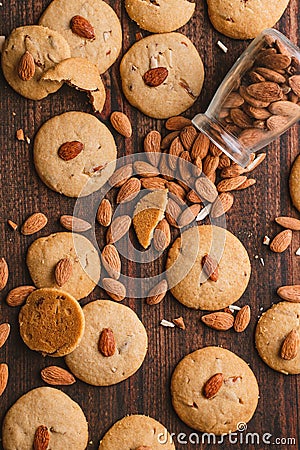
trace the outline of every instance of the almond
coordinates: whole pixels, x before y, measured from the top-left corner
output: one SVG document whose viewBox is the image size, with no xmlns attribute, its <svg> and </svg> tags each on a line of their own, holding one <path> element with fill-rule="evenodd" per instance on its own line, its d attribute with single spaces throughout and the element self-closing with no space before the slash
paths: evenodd
<svg viewBox="0 0 300 450">
<path fill-rule="evenodd" d="M 220 157 L 223 153 L 221 149 L 216 145 L 212 142 L 210 142 L 209 151 L 209 153 L 213 156 L 217 157 L 218 156 Z"/>
<path fill-rule="evenodd" d="M 154 177 L 159 175 L 160 173 L 158 169 L 154 166 L 146 162 L 142 161 L 136 161 L 134 164 L 134 169 L 137 175 L 141 176 L 142 177 Z"/>
<path fill-rule="evenodd" d="M 231 314 L 224 312 L 215 312 L 217 313 L 213 313 L 205 315 L 201 317 L 202 322 L 204 323 L 211 328 L 212 328 L 219 331 L 224 331 L 228 330 L 233 327 L 234 321 L 234 316 Z"/>
<path fill-rule="evenodd" d="M 21 233 L 24 235 L 31 235 L 39 231 L 45 227 L 48 221 L 47 217 L 42 213 L 38 212 L 40 213 L 35 213 L 26 219 L 21 228 Z"/>
<path fill-rule="evenodd" d="M 263 101 L 262 99 L 256 98 L 249 94 L 247 90 L 246 86 L 240 86 L 239 91 L 240 94 L 248 104 L 254 107 L 259 108 L 265 108 L 269 106 L 270 102 L 271 101 Z"/>
<path fill-rule="evenodd" d="M 0 364 L 0 398 L 1 396 L 5 390 L 8 382 L 8 377 L 9 373 L 8 369 L 8 365 L 4 363 Z"/>
<path fill-rule="evenodd" d="M 208 379 L 204 385 L 203 390 L 204 396 L 208 399 L 210 399 L 214 397 L 218 392 L 222 386 L 223 385 L 224 377 L 222 373 L 217 373 L 210 378 Z"/>
<path fill-rule="evenodd" d="M 73 265 L 72 261 L 68 258 L 63 258 L 57 262 L 55 269 L 55 276 L 56 284 L 60 287 L 67 283 L 72 275 L 73 269 Z"/>
<path fill-rule="evenodd" d="M 107 199 L 102 199 L 97 211 L 97 220 L 99 224 L 106 227 L 110 225 L 112 217 L 112 206 L 109 200 Z"/>
<path fill-rule="evenodd" d="M 261 141 L 265 139 L 266 139 L 267 131 L 265 130 L 260 129 L 256 128 L 249 128 L 251 129 L 246 129 L 241 132 L 238 139 L 241 144 L 246 147 L 251 149 Z"/>
<path fill-rule="evenodd" d="M 186 127 L 191 125 L 191 120 L 182 116 L 173 116 L 175 117 L 171 117 L 166 121 L 165 126 L 167 130 L 173 131 L 177 130 L 181 130 Z"/>
<path fill-rule="evenodd" d="M 182 180 L 186 181 L 191 179 L 192 177 L 193 169 L 192 162 L 189 151 L 183 151 L 178 159 L 178 168 L 180 173 L 181 179 Z"/>
<path fill-rule="evenodd" d="M 257 108 L 248 104 L 246 104 L 243 106 L 243 110 L 249 115 L 255 119 L 259 120 L 263 120 L 268 119 L 271 115 L 271 114 L 268 109 L 264 108 Z"/>
<path fill-rule="evenodd" d="M 103 265 L 106 271 L 110 277 L 117 280 L 120 276 L 121 268 L 121 262 L 119 254 L 115 246 L 111 244 L 108 244 L 103 248 L 101 256 Z"/>
<path fill-rule="evenodd" d="M 251 313 L 249 305 L 246 305 L 240 309 L 237 313 L 234 323 L 234 330 L 237 332 L 242 332 L 246 329 L 249 324 L 251 316 Z"/>
<path fill-rule="evenodd" d="M 49 366 L 41 370 L 41 377 L 44 382 L 50 385 L 70 385 L 75 384 L 76 380 L 72 374 L 66 370 L 60 367 L 56 366 Z"/>
<path fill-rule="evenodd" d="M 120 134 L 127 138 L 131 137 L 132 133 L 132 128 L 131 123 L 129 119 L 126 114 L 123 113 L 118 111 L 115 111 L 111 114 L 110 119 L 111 123 L 115 130 Z"/>
<path fill-rule="evenodd" d="M 287 56 L 288 55 L 276 54 L 268 54 L 259 58 L 259 64 L 264 67 L 275 70 L 286 69 L 291 63 L 291 57 Z"/>
<path fill-rule="evenodd" d="M 270 244 L 270 250 L 276 253 L 281 253 L 285 251 L 289 246 L 291 244 L 292 236 L 292 231 L 288 229 L 281 232 L 274 237 Z"/>
<path fill-rule="evenodd" d="M 247 179 L 247 177 L 245 176 L 239 176 L 237 177 L 225 179 L 219 182 L 217 186 L 218 193 L 219 192 L 226 192 L 231 191 L 236 189 L 244 183 Z"/>
<path fill-rule="evenodd" d="M 295 76 L 291 76 L 288 81 L 291 88 L 295 94 L 299 97 L 300 97 L 300 75 L 293 75 Z"/>
<path fill-rule="evenodd" d="M 168 191 L 178 197 L 180 200 L 185 201 L 186 193 L 183 187 L 178 184 L 174 182 L 167 182 L 166 185 Z"/>
<path fill-rule="evenodd" d="M 229 211 L 232 206 L 234 201 L 234 197 L 231 193 L 227 192 L 222 192 L 215 201 L 212 206 L 211 212 L 210 213 L 212 218 L 217 218 Z"/>
<path fill-rule="evenodd" d="M 173 131 L 175 132 L 168 133 L 162 140 L 161 144 L 161 148 L 162 150 L 166 150 L 170 145 L 174 138 L 178 136 L 180 133 L 180 131 Z"/>
<path fill-rule="evenodd" d="M 167 220 L 170 225 L 177 228 L 178 226 L 178 219 L 181 213 L 181 209 L 177 202 L 173 199 L 169 197 L 168 200 L 166 208 L 165 215 Z"/>
<path fill-rule="evenodd" d="M 242 96 L 237 92 L 231 92 L 226 98 L 223 104 L 222 103 L 222 108 L 237 108 L 243 104 L 244 102 L 244 100 Z"/>
<path fill-rule="evenodd" d="M 159 164 L 160 156 L 161 148 L 160 150 L 161 144 L 161 134 L 158 132 L 160 131 L 152 130 L 146 136 L 144 140 L 144 150 L 149 161 L 152 165 L 156 166 Z"/>
<path fill-rule="evenodd" d="M 21 141 L 25 141 L 25 138 L 23 129 L 18 129 L 16 132 L 16 136 L 17 140 Z"/>
<path fill-rule="evenodd" d="M 268 68 L 258 67 L 254 69 L 256 70 L 255 71 L 262 76 L 263 76 L 266 81 L 271 81 L 276 83 L 280 83 L 281 84 L 286 82 L 284 81 L 286 81 L 284 76 L 274 70 Z"/>
<path fill-rule="evenodd" d="M 156 67 L 158 68 L 149 69 L 143 76 L 144 83 L 148 86 L 153 87 L 157 87 L 161 85 L 166 79 L 168 76 L 168 69 L 164 67 Z"/>
<path fill-rule="evenodd" d="M 292 116 L 300 114 L 300 106 L 290 101 L 276 101 L 278 102 L 273 102 L 268 108 L 270 112 L 271 113 L 275 115 L 284 116 Z"/>
<path fill-rule="evenodd" d="M 255 183 L 256 185 L 256 180 L 252 178 L 248 178 L 250 179 L 246 179 L 246 181 L 241 185 L 237 188 L 235 190 L 237 191 L 245 189 L 254 185 Z"/>
<path fill-rule="evenodd" d="M 203 166 L 202 160 L 199 156 L 195 158 L 193 162 L 194 166 L 193 171 L 193 175 L 198 178 L 202 174 L 202 170 Z"/>
<path fill-rule="evenodd" d="M 202 266 L 204 271 L 210 280 L 215 282 L 217 281 L 219 276 L 218 269 L 218 263 L 214 258 L 207 254 L 205 254 L 202 259 Z"/>
<path fill-rule="evenodd" d="M 206 200 L 211 203 L 214 202 L 218 195 L 218 193 L 215 185 L 206 177 L 200 177 L 196 180 L 195 184 L 195 188 L 197 193 L 200 197 L 202 201 Z"/>
<path fill-rule="evenodd" d="M 26 51 L 22 56 L 20 59 L 17 70 L 19 78 L 24 81 L 28 81 L 32 79 L 35 73 L 35 64 L 34 59 L 30 52 Z"/>
<path fill-rule="evenodd" d="M 167 292 L 168 288 L 168 285 L 166 280 L 162 280 L 154 287 L 150 290 L 146 299 L 146 303 L 149 305 L 155 305 L 161 302 L 165 296 Z"/>
<path fill-rule="evenodd" d="M 292 329 L 288 335 L 286 337 L 282 345 L 281 350 L 281 357 L 286 360 L 291 360 L 297 357 L 299 346 L 299 337 L 298 333 L 296 329 Z"/>
<path fill-rule="evenodd" d="M 159 171 L 163 178 L 169 181 L 173 180 L 175 175 L 174 171 L 170 168 L 169 164 L 168 164 L 171 160 L 169 155 L 165 153 L 162 153 L 159 165 Z"/>
<path fill-rule="evenodd" d="M 6 298 L 6 301 L 9 306 L 13 307 L 20 306 L 24 303 L 31 292 L 33 292 L 36 288 L 33 286 L 20 286 L 11 290 L 8 294 Z"/>
<path fill-rule="evenodd" d="M 70 22 L 70 27 L 72 31 L 72 32 L 81 37 L 90 40 L 94 40 L 96 36 L 95 37 L 95 32 L 94 28 L 88 20 L 83 17 L 79 15 L 74 15 L 76 16 L 73 16 Z"/>
<path fill-rule="evenodd" d="M 84 147 L 84 146 L 81 142 L 77 141 L 72 141 L 70 142 L 66 142 L 60 146 L 59 150 L 58 151 L 58 156 L 65 161 L 69 161 L 73 159 L 79 155 L 82 151 Z"/>
<path fill-rule="evenodd" d="M 191 150 L 196 138 L 198 135 L 197 131 L 196 130 L 193 126 L 187 126 L 181 131 L 180 136 L 181 141 L 185 149 L 185 150 L 189 151 Z"/>
<path fill-rule="evenodd" d="M 210 144 L 210 140 L 209 139 L 205 134 L 201 133 L 199 133 L 194 142 L 191 151 L 191 155 L 192 159 L 197 159 L 195 158 L 200 157 L 202 159 L 207 155 L 209 148 Z"/>
<path fill-rule="evenodd" d="M 114 279 L 110 278 L 104 278 L 103 281 L 103 286 L 108 295 L 114 300 L 117 301 L 122 301 L 126 296 L 126 289 L 124 285 L 120 282 Z"/>
<path fill-rule="evenodd" d="M 90 230 L 92 227 L 90 223 L 82 219 L 69 215 L 62 215 L 60 218 L 60 222 L 63 227 L 69 231 L 78 232 L 84 232 Z"/>
<path fill-rule="evenodd" d="M 116 201 L 118 202 L 116 203 L 124 203 L 132 200 L 137 196 L 141 189 L 141 181 L 137 178 L 133 177 L 128 180 L 120 189 L 118 193 Z"/>
<path fill-rule="evenodd" d="M 0 324 L 0 349 L 5 344 L 9 336 L 10 332 L 10 327 L 9 323 L 4 323 Z"/>
<path fill-rule="evenodd" d="M 213 174 L 216 170 L 219 164 L 219 156 L 213 156 L 209 154 L 208 154 L 203 161 L 203 165 L 202 170 L 204 174 L 208 177 Z"/>
<path fill-rule="evenodd" d="M 266 123 L 267 127 L 270 131 L 279 132 L 282 130 L 284 130 L 287 126 L 291 119 L 290 117 L 279 115 L 273 115 L 267 119 Z"/>
<path fill-rule="evenodd" d="M 249 85 L 246 89 L 248 94 L 256 99 L 268 102 L 272 102 L 281 99 L 283 94 L 282 95 L 282 90 L 278 84 L 273 82 L 265 81 L 267 82 L 256 83 Z"/>
<path fill-rule="evenodd" d="M 237 164 L 233 163 L 232 165 L 221 170 L 220 176 L 223 178 L 233 178 L 239 176 L 245 172 L 245 169 L 240 166 Z"/>
<path fill-rule="evenodd" d="M 277 293 L 281 298 L 287 301 L 295 303 L 300 303 L 300 285 L 291 285 L 289 286 L 283 286 L 278 288 Z"/>
<path fill-rule="evenodd" d="M 184 148 L 182 144 L 179 136 L 172 141 L 172 142 L 170 146 L 169 151 L 170 158 L 168 158 L 168 163 L 171 169 L 174 170 L 175 170 L 177 166 L 178 158 L 184 151 Z"/>
<path fill-rule="evenodd" d="M 122 215 L 115 218 L 112 222 L 107 232 L 106 236 L 106 240 L 107 244 L 112 244 L 118 241 L 127 233 L 129 229 L 131 224 L 131 220 L 130 216 L 126 215 Z"/>
<path fill-rule="evenodd" d="M 0 258 L 0 291 L 1 291 L 6 287 L 9 275 L 9 271 L 7 263 L 5 259 L 4 257 Z"/>
<path fill-rule="evenodd" d="M 202 208 L 200 204 L 196 203 L 188 207 L 186 207 L 179 217 L 178 220 L 178 226 L 180 227 L 184 227 L 188 225 L 193 222 L 199 213 L 201 209 Z"/>
<path fill-rule="evenodd" d="M 47 450 L 50 440 L 50 434 L 47 427 L 43 425 L 40 425 L 36 430 L 35 432 L 33 446 L 33 450 Z"/>
<path fill-rule="evenodd" d="M 116 343 L 113 331 L 109 328 L 104 328 L 101 333 L 99 339 L 98 345 L 98 349 L 101 354 L 106 357 L 110 357 L 114 355 L 116 350 Z"/>
<path fill-rule="evenodd" d="M 222 154 L 219 159 L 219 163 L 218 168 L 221 169 L 230 167 L 231 163 L 231 161 L 229 157 L 227 155 L 223 154 Z"/>
<path fill-rule="evenodd" d="M 183 330 L 187 329 L 186 328 L 183 317 L 180 317 L 173 319 L 173 323 L 179 328 Z"/>
<path fill-rule="evenodd" d="M 295 218 L 283 216 L 281 216 L 274 219 L 280 225 L 285 228 L 295 231 L 300 231 L 300 220 Z"/>
<path fill-rule="evenodd" d="M 202 203 L 202 201 L 200 197 L 198 195 L 194 190 L 190 190 L 187 194 L 186 197 L 189 202 L 194 203 Z"/>
<path fill-rule="evenodd" d="M 151 190 L 160 189 L 165 189 L 166 185 L 166 180 L 163 179 L 159 177 L 147 177 L 145 178 L 141 178 L 141 184 L 143 188 Z"/>
<path fill-rule="evenodd" d="M 233 108 L 232 110 L 231 108 L 230 116 L 235 125 L 243 129 L 252 127 L 252 119 L 241 109 L 237 108 Z"/>
<path fill-rule="evenodd" d="M 111 187 L 120 187 L 132 176 L 133 172 L 133 168 L 132 164 L 128 164 L 116 170 L 110 178 L 109 183 Z"/>
<path fill-rule="evenodd" d="M 258 167 L 265 159 L 266 157 L 266 153 L 260 153 L 254 160 L 250 162 L 246 168 L 245 167 L 244 173 L 248 173 L 252 171 Z"/>
<path fill-rule="evenodd" d="M 171 233 L 170 226 L 167 220 L 164 217 L 158 224 L 155 229 L 153 239 L 153 243 L 156 250 L 160 252 L 164 251 L 170 244 L 171 240 Z"/>
</svg>

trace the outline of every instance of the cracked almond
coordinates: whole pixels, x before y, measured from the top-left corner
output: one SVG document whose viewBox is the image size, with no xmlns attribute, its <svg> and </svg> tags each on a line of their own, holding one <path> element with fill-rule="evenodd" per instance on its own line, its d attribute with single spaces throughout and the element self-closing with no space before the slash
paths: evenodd
<svg viewBox="0 0 300 450">
<path fill-rule="evenodd" d="M 106 357 L 110 357 L 114 355 L 116 350 L 116 344 L 115 337 L 113 331 L 109 328 L 104 328 L 101 333 L 99 339 L 98 345 L 98 349 L 101 354 Z"/>
<path fill-rule="evenodd" d="M 218 393 L 221 388 L 223 384 L 224 379 L 224 375 L 221 373 L 216 373 L 205 382 L 203 389 L 204 396 L 208 399 L 212 398 Z"/>
</svg>

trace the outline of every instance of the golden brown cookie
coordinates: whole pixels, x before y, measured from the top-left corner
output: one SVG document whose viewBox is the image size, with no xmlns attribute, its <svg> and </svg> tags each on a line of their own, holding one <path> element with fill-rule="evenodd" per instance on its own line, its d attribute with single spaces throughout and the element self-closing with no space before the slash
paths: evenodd
<svg viewBox="0 0 300 450">
<path fill-rule="evenodd" d="M 293 164 L 290 176 L 289 182 L 290 194 L 294 205 L 300 212 L 300 155 L 298 155 Z"/>
</svg>

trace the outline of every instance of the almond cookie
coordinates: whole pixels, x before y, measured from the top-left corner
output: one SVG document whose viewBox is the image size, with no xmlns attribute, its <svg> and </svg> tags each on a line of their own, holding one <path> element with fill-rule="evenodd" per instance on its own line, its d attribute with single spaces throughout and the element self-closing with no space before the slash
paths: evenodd
<svg viewBox="0 0 300 450">
<path fill-rule="evenodd" d="M 72 57 L 84 57 L 88 59 L 98 67 L 100 73 L 104 73 L 116 60 L 120 52 L 122 44 L 122 32 L 120 22 L 115 12 L 108 4 L 101 0 L 53 0 L 43 14 L 39 22 L 41 25 L 46 26 L 61 33 L 69 44 Z M 77 27 L 72 26 L 72 19 L 77 16 Z M 84 30 L 87 24 L 90 31 L 89 35 L 85 35 Z"/>
<path fill-rule="evenodd" d="M 287 374 L 299 374 L 300 372 L 300 303 L 281 302 L 274 305 L 264 313 L 262 315 L 258 322 L 255 335 L 256 346 L 260 356 L 268 366 L 277 371 Z"/>
<path fill-rule="evenodd" d="M 6 414 L 3 424 L 2 442 L 4 450 L 19 450 L 46 449 L 65 450 L 69 449 L 84 450 L 88 443 L 88 425 L 84 413 L 78 404 L 72 400 L 69 396 L 57 389 L 49 387 L 41 387 L 30 391 L 18 399 Z M 45 436 L 46 442 L 49 441 L 49 446 L 38 446 L 36 441 L 39 427 L 44 427 L 43 434 Z"/>
<path fill-rule="evenodd" d="M 291 198 L 294 205 L 297 210 L 300 211 L 300 155 L 298 155 L 298 156 L 294 162 L 292 168 L 289 181 L 289 186 Z"/>
<path fill-rule="evenodd" d="M 150 117 L 161 119 L 180 114 L 191 106 L 195 102 L 201 91 L 204 79 L 204 72 L 202 60 L 196 48 L 187 37 L 179 33 L 168 33 L 151 35 L 135 43 L 124 56 L 121 62 L 120 69 L 123 91 L 128 101 L 134 106 Z"/>
<path fill-rule="evenodd" d="M 237 301 L 242 295 L 246 289 L 250 278 L 251 266 L 247 251 L 237 237 L 225 229 L 216 226 L 202 225 L 191 228 L 184 232 L 176 240 L 169 251 L 166 266 L 168 283 L 175 298 L 183 304 L 191 308 L 206 310 L 218 310 L 224 308 Z M 210 277 L 206 270 L 205 259 L 207 255 L 212 258 L 213 266 Z M 211 276 L 216 269 L 216 277 Z"/>
<path fill-rule="evenodd" d="M 78 348 L 66 357 L 66 362 L 72 372 L 76 377 L 89 384 L 97 386 L 109 386 L 120 382 L 126 379 L 135 373 L 142 364 L 146 354 L 148 342 L 146 330 L 141 322 L 135 312 L 128 307 L 108 300 L 97 300 L 84 306 L 83 310 L 86 325 L 84 335 Z"/>
<path fill-rule="evenodd" d="M 114 424 L 108 431 L 100 442 L 99 450 L 120 450 L 120 443 L 122 443 L 122 450 L 149 450 L 147 449 L 156 450 L 175 450 L 175 446 L 170 435 L 165 427 L 161 423 L 150 417 L 142 415 L 131 415 L 123 418 Z"/>
<path fill-rule="evenodd" d="M 156 1 L 146 0 L 125 0 L 125 6 L 128 14 L 140 27 L 153 33 L 164 33 L 174 31 L 187 23 L 193 15 L 195 8 L 195 4 L 187 0 L 162 0 Z"/>
<path fill-rule="evenodd" d="M 41 179 L 48 187 L 61 194 L 71 197 L 87 196 L 101 188 L 112 174 L 115 168 L 115 162 L 117 151 L 113 136 L 106 126 L 94 116 L 83 112 L 72 111 L 54 117 L 45 122 L 36 135 L 34 143 L 34 161 L 36 169 Z"/>
<path fill-rule="evenodd" d="M 283 14 L 290 0 L 279 0 L 274 3 L 266 0 L 208 0 L 208 11 L 210 19 L 214 27 L 221 33 L 232 38 L 239 39 L 247 39 L 254 38 L 264 29 L 273 27 Z"/>
<path fill-rule="evenodd" d="M 90 294 L 96 285 L 100 277 L 100 259 L 96 249 L 88 239 L 81 235 L 69 232 L 62 232 L 52 234 L 46 237 L 39 238 L 32 243 L 27 252 L 26 262 L 32 279 L 37 288 L 47 287 L 60 288 L 68 292 L 78 300 L 82 299 Z M 58 262 L 67 257 L 71 264 L 72 268 L 70 276 L 62 286 L 57 285 L 55 274 L 55 269 Z"/>
<path fill-rule="evenodd" d="M 32 350 L 41 352 L 45 355 L 57 357 L 66 355 L 74 350 L 79 344 L 84 332 L 84 316 L 81 307 L 74 297 L 64 291 L 51 288 L 44 288 L 33 291 L 28 297 L 25 304 L 22 308 L 19 315 L 20 334 L 25 344 Z"/>
<path fill-rule="evenodd" d="M 7 81 L 15 91 L 27 98 L 34 100 L 39 100 L 45 98 L 48 94 L 56 92 L 63 84 L 59 82 L 53 83 L 41 79 L 44 72 L 53 67 L 61 61 L 71 56 L 70 48 L 66 40 L 57 32 L 42 26 L 25 26 L 13 30 L 11 34 L 5 41 L 2 52 L 2 65 L 3 73 Z"/>
<path fill-rule="evenodd" d="M 256 377 L 245 361 L 230 351 L 219 347 L 205 347 L 188 355 L 181 360 L 173 372 L 171 383 L 171 390 L 173 407 L 182 421 L 192 428 L 207 433 L 213 433 L 217 435 L 226 434 L 237 430 L 239 423 L 247 423 L 252 417 L 257 407 L 259 391 Z"/>
</svg>

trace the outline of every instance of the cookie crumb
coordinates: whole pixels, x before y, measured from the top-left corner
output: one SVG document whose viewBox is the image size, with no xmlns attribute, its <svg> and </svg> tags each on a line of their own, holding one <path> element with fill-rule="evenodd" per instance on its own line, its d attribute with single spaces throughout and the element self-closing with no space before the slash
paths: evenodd
<svg viewBox="0 0 300 450">
<path fill-rule="evenodd" d="M 228 49 L 221 41 L 217 41 L 217 44 L 221 50 L 225 53 L 227 53 Z"/>
<path fill-rule="evenodd" d="M 167 327 L 174 328 L 175 326 L 175 324 L 171 322 L 164 319 L 162 319 L 160 323 L 160 325 L 165 326 L 163 327 Z"/>
<path fill-rule="evenodd" d="M 12 114 L 15 118 L 16 114 L 15 111 L 14 113 L 13 111 Z"/>
<path fill-rule="evenodd" d="M 173 319 L 174 324 L 179 328 L 183 330 L 187 329 L 186 328 L 183 317 L 181 315 L 180 317 Z"/>
<path fill-rule="evenodd" d="M 257 259 L 260 257 L 257 255 L 255 255 L 254 258 Z"/>
<path fill-rule="evenodd" d="M 23 129 L 18 129 L 16 132 L 16 136 L 17 140 L 22 141 L 26 140 L 25 139 L 24 133 Z"/>
<path fill-rule="evenodd" d="M 270 239 L 266 234 L 263 239 L 263 245 L 267 245 L 267 247 L 270 243 Z"/>
<path fill-rule="evenodd" d="M 18 226 L 16 223 L 9 219 L 8 218 L 8 222 L 7 220 L 9 226 L 15 231 L 17 230 Z"/>
</svg>

